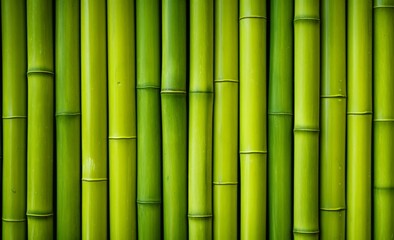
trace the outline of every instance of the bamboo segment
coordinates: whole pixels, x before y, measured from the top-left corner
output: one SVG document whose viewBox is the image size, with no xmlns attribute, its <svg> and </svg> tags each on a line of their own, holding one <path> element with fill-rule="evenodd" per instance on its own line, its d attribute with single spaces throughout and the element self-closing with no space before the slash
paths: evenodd
<svg viewBox="0 0 394 240">
<path fill-rule="evenodd" d="M 137 133 L 138 137 L 137 150 L 137 185 L 138 225 L 138 235 L 139 239 L 160 239 L 162 235 L 161 206 L 161 189 L 162 185 L 161 178 L 161 151 L 160 82 L 160 2 L 157 0 L 137 0 L 136 4 L 137 24 L 136 35 L 137 39 Z"/>
<path fill-rule="evenodd" d="M 28 152 L 27 159 L 28 164 L 27 173 L 27 207 L 28 227 L 28 239 L 50 239 L 54 238 L 53 224 L 53 182 L 54 130 L 53 126 L 54 120 L 54 81 L 53 36 L 52 0 L 27 0 L 27 22 L 28 70 L 27 74 L 28 82 L 28 131 L 27 148 Z"/>
<path fill-rule="evenodd" d="M 58 0 L 56 2 L 56 106 L 56 124 L 57 132 L 56 136 L 57 152 L 57 229 L 56 234 L 58 239 L 78 239 L 81 235 L 81 175 L 80 118 L 80 31 L 80 0 L 74 0 L 70 1 Z"/>
<path fill-rule="evenodd" d="M 106 38 L 106 0 L 82 0 L 81 5 L 81 67 L 82 123 L 82 239 L 107 239 L 107 129 L 107 97 Z"/>
<path fill-rule="evenodd" d="M 346 239 L 371 239 L 371 201 L 372 197 L 371 192 L 371 163 L 372 113 L 372 0 L 348 0 L 348 20 L 347 27 L 348 31 L 347 52 L 348 91 L 347 120 L 347 207 Z"/>
<path fill-rule="evenodd" d="M 254 0 L 241 0 L 239 21 L 240 31 L 240 159 L 241 191 L 240 212 L 241 210 L 240 235 L 241 239 L 264 239 L 266 236 L 266 230 L 267 160 L 267 131 L 266 127 L 267 117 L 266 81 L 267 71 L 266 56 L 267 52 L 266 45 L 267 23 L 267 17 L 266 1 Z"/>
<path fill-rule="evenodd" d="M 392 144 L 394 139 L 394 110 L 392 106 L 394 99 L 393 91 L 394 87 L 394 71 L 392 65 L 394 61 L 394 0 L 375 0 L 374 5 L 374 108 L 374 170 L 374 239 L 389 239 L 394 237 L 394 179 L 393 175 L 394 169 L 394 149 Z"/>
<path fill-rule="evenodd" d="M 136 198 L 136 122 L 135 85 L 135 46 L 134 1 L 124 0 L 107 0 L 107 6 L 108 28 L 108 69 L 109 125 L 109 179 L 110 195 L 109 199 L 110 203 L 110 239 L 137 239 Z"/>
<path fill-rule="evenodd" d="M 214 239 L 237 239 L 238 235 L 238 229 L 237 225 L 238 215 L 238 122 L 238 87 L 239 83 L 238 78 L 238 0 L 215 0 L 215 79 L 214 120 L 214 152 L 213 185 L 213 199 L 214 211 L 213 227 Z"/>
<path fill-rule="evenodd" d="M 189 140 L 188 199 L 189 239 L 212 239 L 212 136 L 213 114 L 213 46 L 214 34 L 213 30 L 214 20 L 214 2 L 210 0 L 192 0 L 190 3 L 190 78 L 189 101 Z"/>
<path fill-rule="evenodd" d="M 271 1 L 270 42 L 270 58 L 269 98 L 268 113 L 269 124 L 268 134 L 269 138 L 268 145 L 268 150 L 270 154 L 268 155 L 269 199 L 268 203 L 269 219 L 269 235 L 271 239 L 292 239 L 292 233 L 292 166 L 293 110 L 293 23 L 294 5 L 292 1 L 281 0 Z"/>
<path fill-rule="evenodd" d="M 319 0 L 295 0 L 295 6 L 294 29 L 294 57 L 295 63 L 294 67 L 295 87 L 294 92 L 295 96 L 294 140 L 294 239 L 319 239 L 319 127 L 320 69 L 320 15 Z"/>
<path fill-rule="evenodd" d="M 186 93 L 186 6 L 186 0 L 164 0 L 162 3 L 162 24 L 163 28 L 162 33 L 163 44 L 162 55 L 163 60 L 162 65 L 162 82 L 161 89 L 162 111 L 163 147 L 163 196 L 164 228 L 164 239 L 187 239 L 187 135 L 187 116 Z"/>
<path fill-rule="evenodd" d="M 25 239 L 27 236 L 26 211 L 26 154 L 27 124 L 26 120 L 27 110 L 27 88 L 26 73 L 27 69 L 26 20 L 26 1 L 22 0 L 17 1 L 13 0 L 1 1 L 2 43 L 2 67 L 3 110 L 2 114 L 3 118 L 3 125 L 4 153 L 3 166 L 2 233 L 2 239 Z"/>
<path fill-rule="evenodd" d="M 346 125 L 346 6 L 346 2 L 342 0 L 322 0 L 322 77 L 321 100 L 321 107 L 320 170 L 320 215 L 321 239 L 345 239 L 345 209 L 346 205 L 345 194 Z"/>
</svg>

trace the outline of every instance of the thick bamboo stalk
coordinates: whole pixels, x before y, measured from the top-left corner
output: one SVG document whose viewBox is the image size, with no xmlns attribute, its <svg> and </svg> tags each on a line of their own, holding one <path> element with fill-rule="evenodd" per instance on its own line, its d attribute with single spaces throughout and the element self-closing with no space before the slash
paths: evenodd
<svg viewBox="0 0 394 240">
<path fill-rule="evenodd" d="M 164 239 L 187 239 L 187 132 L 187 116 L 186 93 L 186 13 L 186 0 L 164 0 L 162 3 L 162 39 L 163 43 L 162 56 L 162 82 L 161 89 L 162 111 L 163 147 L 163 201 L 164 223 Z"/>
<path fill-rule="evenodd" d="M 4 134 L 2 138 L 4 139 L 3 179 L 2 220 L 2 239 L 25 239 L 27 235 L 26 212 L 26 169 L 27 165 L 26 158 L 27 122 L 26 123 L 27 107 L 27 81 L 26 77 L 27 65 L 27 49 L 26 36 L 27 32 L 26 23 L 26 0 L 21 0 L 17 1 L 13 0 L 1 1 L 2 42 L 2 71 L 3 109 L 2 113 Z"/>
<path fill-rule="evenodd" d="M 160 75 L 160 4 L 159 0 L 137 0 L 136 4 L 137 38 L 137 133 L 138 137 L 137 150 L 137 185 L 138 225 L 138 237 L 141 239 L 160 239 L 162 232 L 161 208 L 162 204 L 161 199 L 162 178 L 161 169 L 161 140 Z"/>
<path fill-rule="evenodd" d="M 82 129 L 82 239 L 107 239 L 107 206 L 107 131 L 107 77 L 106 44 L 106 0 L 81 0 L 81 69 Z"/>
<path fill-rule="evenodd" d="M 345 210 L 346 204 L 345 195 L 346 133 L 346 2 L 342 0 L 322 0 L 322 67 L 321 110 L 320 167 L 320 232 L 321 239 L 345 239 Z"/>
<path fill-rule="evenodd" d="M 54 80 L 53 37 L 53 25 L 52 0 L 27 0 L 27 25 L 28 59 L 28 70 L 27 74 L 28 84 L 28 134 L 27 147 L 28 153 L 27 157 L 28 161 L 27 176 L 27 202 L 28 236 L 29 239 L 50 239 L 54 238 L 53 219 L 53 173 L 54 151 Z"/>
<path fill-rule="evenodd" d="M 295 0 L 295 6 L 294 29 L 294 87 L 294 104 L 295 108 L 294 125 L 294 230 L 294 239 L 319 239 L 319 132 L 320 84 L 320 15 L 319 0 Z"/>
<path fill-rule="evenodd" d="M 213 55 L 214 34 L 213 30 L 214 20 L 214 2 L 211 0 L 192 0 L 190 3 L 190 77 L 189 100 L 189 151 L 188 155 L 189 159 L 188 172 L 188 207 L 189 229 L 189 239 L 212 239 L 212 136 L 213 114 L 213 64 L 214 60 Z"/>
<path fill-rule="evenodd" d="M 215 0 L 215 73 L 214 126 L 214 149 L 213 198 L 214 212 L 213 227 L 214 239 L 237 239 L 238 235 L 238 128 L 238 87 L 239 83 L 238 68 L 238 0 Z"/>
<path fill-rule="evenodd" d="M 81 167 L 80 102 L 80 14 L 80 0 L 67 1 L 63 0 L 57 0 L 56 3 L 56 107 L 56 127 L 57 131 L 56 135 L 57 157 L 57 211 L 56 218 L 57 229 L 56 231 L 57 239 L 78 239 L 81 235 Z"/>
<path fill-rule="evenodd" d="M 371 239 L 371 228 L 372 224 L 371 213 L 371 202 L 372 198 L 371 187 L 371 169 L 372 109 L 372 0 L 348 0 L 348 11 L 347 15 L 348 19 L 347 27 L 348 31 L 347 46 L 348 101 L 347 108 L 347 207 L 346 234 L 346 239 L 352 240 Z"/>
<path fill-rule="evenodd" d="M 109 119 L 109 181 L 110 195 L 109 199 L 110 203 L 110 239 L 137 239 L 136 198 L 136 112 L 135 81 L 135 44 L 134 1 L 126 0 L 107 0 L 107 7 L 108 29 L 108 75 Z"/>
<path fill-rule="evenodd" d="M 293 26 L 294 4 L 292 1 L 282 0 L 276 0 L 271 2 L 270 9 L 270 66 L 269 81 L 268 130 L 268 150 L 270 154 L 268 155 L 269 199 L 268 203 L 269 219 L 269 235 L 271 239 L 292 239 L 292 192 L 293 166 L 292 162 L 293 126 Z"/>
<path fill-rule="evenodd" d="M 267 71 L 266 56 L 267 12 L 266 1 L 256 0 L 240 0 L 240 7 L 240 75 L 240 159 L 241 191 L 240 212 L 241 216 L 240 223 L 240 233 L 241 239 L 264 239 L 266 235 L 267 169 L 267 114 L 266 83 Z"/>
<path fill-rule="evenodd" d="M 374 108 L 374 170 L 374 239 L 388 239 L 393 238 L 394 234 L 394 160 L 394 150 L 393 146 L 394 136 L 394 111 L 393 107 L 394 97 L 393 91 L 394 87 L 394 70 L 392 64 L 394 61 L 394 0 L 375 0 L 374 5 Z"/>
</svg>

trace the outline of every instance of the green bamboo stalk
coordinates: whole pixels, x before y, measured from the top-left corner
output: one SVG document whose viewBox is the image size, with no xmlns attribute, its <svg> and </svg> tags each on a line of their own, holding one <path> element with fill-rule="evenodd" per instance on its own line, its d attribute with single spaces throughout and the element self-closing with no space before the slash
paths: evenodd
<svg viewBox="0 0 394 240">
<path fill-rule="evenodd" d="M 81 188 L 81 174 L 80 119 L 80 39 L 79 31 L 80 17 L 80 0 L 74 0 L 68 1 L 62 0 L 57 0 L 56 3 L 56 102 L 56 126 L 57 132 L 56 136 L 57 154 L 57 213 L 56 217 L 57 231 L 57 239 L 78 239 L 81 235 L 81 196 L 80 192 Z"/>
<path fill-rule="evenodd" d="M 3 118 L 3 128 L 4 148 L 3 174 L 2 227 L 2 239 L 25 239 L 27 236 L 26 211 L 26 166 L 27 168 L 26 155 L 27 125 L 26 117 L 27 113 L 27 88 L 26 73 L 27 69 L 26 16 L 26 0 L 3 0 L 1 4 L 2 42 L 2 70 L 3 110 L 2 114 Z"/>
<path fill-rule="evenodd" d="M 134 1 L 126 0 L 107 0 L 107 7 L 108 29 L 108 75 L 109 119 L 109 179 L 110 195 L 109 199 L 110 203 L 110 239 L 137 239 L 136 198 L 136 122 L 135 85 L 135 44 Z"/>
<path fill-rule="evenodd" d="M 239 83 L 238 68 L 238 0 L 215 0 L 215 88 L 214 111 L 214 152 L 213 199 L 214 211 L 213 227 L 214 239 L 237 239 L 238 235 L 238 164 L 238 87 Z"/>
<path fill-rule="evenodd" d="M 295 0 L 295 7 L 294 30 L 294 77 L 295 81 L 294 98 L 295 113 L 294 120 L 294 230 L 294 239 L 319 239 L 319 132 L 320 66 L 320 15 L 319 0 Z"/>
<path fill-rule="evenodd" d="M 160 239 L 162 235 L 161 202 L 162 175 L 161 174 L 161 140 L 160 75 L 160 4 L 159 0 L 137 0 L 136 4 L 137 38 L 137 133 L 138 137 L 137 148 L 137 185 L 138 227 L 138 235 L 139 239 Z"/>
<path fill-rule="evenodd" d="M 211 0 L 190 0 L 190 76 L 189 99 L 189 150 L 188 155 L 189 159 L 188 172 L 188 207 L 189 229 L 189 239 L 212 239 L 212 136 L 213 114 L 213 64 L 214 60 L 213 55 L 214 34 L 213 30 L 214 20 L 214 2 Z"/>
<path fill-rule="evenodd" d="M 293 26 L 294 4 L 292 1 L 282 0 L 276 0 L 271 2 L 270 15 L 270 67 L 269 80 L 268 131 L 268 135 L 269 139 L 268 144 L 268 167 L 269 199 L 268 203 L 269 219 L 269 233 L 270 239 L 292 239 L 292 188 L 293 170 L 292 166 L 293 122 Z"/>
<path fill-rule="evenodd" d="M 163 196 L 164 228 L 164 239 L 187 239 L 187 135 L 187 117 L 186 94 L 186 6 L 186 0 L 164 0 L 162 3 L 162 39 L 163 43 L 162 56 L 163 60 L 162 65 L 162 85 L 161 89 L 162 109 L 163 149 Z"/>
<path fill-rule="evenodd" d="M 347 208 L 346 233 L 346 239 L 353 240 L 371 239 L 371 228 L 372 224 L 371 213 L 372 188 L 371 167 L 372 111 L 372 4 L 372 0 L 348 0 L 348 11 L 347 15 L 348 19 L 347 27 L 348 31 L 347 46 L 348 99 L 347 112 Z"/>
<path fill-rule="evenodd" d="M 107 89 L 106 32 L 106 0 L 81 0 L 81 66 L 82 131 L 82 239 L 107 239 L 107 206 L 107 131 Z"/>
<path fill-rule="evenodd" d="M 393 175 L 394 169 L 394 149 L 392 146 L 394 139 L 394 110 L 392 106 L 394 99 L 393 91 L 394 87 L 394 71 L 392 65 L 394 61 L 394 0 L 375 0 L 374 5 L 374 108 L 374 170 L 374 239 L 388 239 L 393 238 L 394 234 L 394 179 Z"/>
<path fill-rule="evenodd" d="M 321 239 L 345 239 L 345 209 L 346 205 L 345 194 L 346 125 L 346 2 L 342 0 L 322 0 L 322 69 L 321 106 L 320 171 L 320 232 Z"/>
<path fill-rule="evenodd" d="M 27 75 L 28 81 L 28 131 L 27 148 L 28 152 L 27 157 L 27 204 L 28 236 L 29 239 L 50 239 L 54 238 L 53 224 L 53 173 L 54 151 L 54 80 L 53 37 L 53 25 L 52 4 L 52 0 L 27 0 L 27 23 L 28 69 Z"/>
</svg>

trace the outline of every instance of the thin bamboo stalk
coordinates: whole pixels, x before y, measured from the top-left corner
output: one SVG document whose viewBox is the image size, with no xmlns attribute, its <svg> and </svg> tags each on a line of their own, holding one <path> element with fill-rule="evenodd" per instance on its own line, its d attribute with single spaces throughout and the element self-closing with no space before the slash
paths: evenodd
<svg viewBox="0 0 394 240">
<path fill-rule="evenodd" d="M 186 0 L 164 0 L 162 3 L 162 39 L 163 43 L 162 56 L 163 60 L 162 65 L 162 85 L 161 89 L 162 111 L 163 147 L 163 187 L 164 239 L 187 239 L 187 135 L 187 116 L 186 93 L 186 6 Z"/>
<path fill-rule="evenodd" d="M 106 0 L 81 0 L 81 66 L 82 131 L 82 239 L 107 239 L 107 206 L 107 131 L 107 77 L 106 44 Z"/>
<path fill-rule="evenodd" d="M 213 53 L 214 35 L 213 31 L 214 19 L 214 2 L 210 0 L 192 0 L 190 3 L 190 77 L 189 100 L 189 151 L 188 155 L 189 159 L 188 172 L 188 207 L 189 229 L 189 239 L 212 239 L 212 136 L 213 114 L 213 60 L 214 62 Z"/>
<path fill-rule="evenodd" d="M 268 118 L 269 122 L 268 135 L 269 139 L 268 144 L 268 167 L 269 199 L 268 203 L 269 219 L 269 235 L 271 239 L 292 239 L 292 192 L 293 166 L 292 162 L 293 126 L 293 24 L 294 2 L 285 0 L 277 0 L 271 2 L 270 15 L 270 64 L 269 93 Z"/>
<path fill-rule="evenodd" d="M 52 0 L 27 0 L 27 23 L 28 69 L 27 75 L 28 81 L 28 131 L 27 148 L 28 152 L 27 159 L 27 204 L 28 236 L 29 239 L 51 239 L 54 237 L 53 224 L 53 188 L 54 136 L 54 84 L 53 31 Z"/>
<path fill-rule="evenodd" d="M 214 79 L 215 87 L 214 112 L 214 153 L 213 198 L 214 211 L 213 227 L 214 239 L 237 239 L 238 235 L 238 138 L 238 87 L 239 83 L 238 68 L 238 0 L 215 0 L 215 75 Z"/>
<path fill-rule="evenodd" d="M 74 0 L 70 1 L 58 0 L 56 2 L 56 107 L 56 117 L 57 175 L 57 208 L 56 221 L 57 227 L 56 231 L 57 239 L 78 239 L 81 235 L 81 167 L 80 102 L 80 27 L 80 0 Z"/>
<path fill-rule="evenodd" d="M 348 87 L 347 124 L 347 207 L 346 234 L 346 239 L 371 239 L 371 202 L 372 198 L 371 191 L 372 187 L 371 170 L 372 108 L 372 0 L 348 0 L 348 18 L 347 59 Z"/>
<path fill-rule="evenodd" d="M 394 99 L 393 88 L 394 90 L 394 70 L 392 66 L 394 59 L 394 0 L 375 0 L 374 5 L 374 108 L 374 170 L 374 239 L 388 239 L 393 238 L 394 234 L 394 179 L 393 175 L 394 169 L 394 149 L 392 145 L 394 138 L 394 110 L 392 106 Z"/>
<path fill-rule="evenodd" d="M 13 0 L 1 1 L 2 43 L 2 71 L 3 109 L 2 113 L 4 134 L 2 138 L 4 139 L 3 179 L 2 222 L 2 239 L 25 239 L 27 236 L 26 211 L 26 169 L 27 165 L 26 156 L 27 124 L 27 83 L 26 79 L 27 63 L 27 49 L 26 36 L 27 32 L 26 23 L 26 0 L 21 0 L 17 1 Z"/>
</svg>

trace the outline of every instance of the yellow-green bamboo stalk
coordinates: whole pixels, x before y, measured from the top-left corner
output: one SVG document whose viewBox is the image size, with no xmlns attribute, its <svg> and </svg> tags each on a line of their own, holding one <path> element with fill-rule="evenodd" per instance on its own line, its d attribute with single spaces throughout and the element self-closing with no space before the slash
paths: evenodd
<svg viewBox="0 0 394 240">
<path fill-rule="evenodd" d="M 163 201 L 164 223 L 164 239 L 187 239 L 187 135 L 187 120 L 186 89 L 186 15 L 187 13 L 185 0 L 164 0 L 162 3 L 162 66 L 162 85 L 161 89 L 162 109 L 163 149 Z"/>
<path fill-rule="evenodd" d="M 81 0 L 81 96 L 82 102 L 81 106 L 82 110 L 82 239 L 107 239 L 107 196 L 107 87 L 106 34 L 106 0 Z"/>
<path fill-rule="evenodd" d="M 320 232 L 321 239 L 345 239 L 345 209 L 346 205 L 345 194 L 346 125 L 346 2 L 342 0 L 322 0 L 322 76 L 321 99 L 321 108 L 320 169 Z"/>
<path fill-rule="evenodd" d="M 294 87 L 294 104 L 295 108 L 294 125 L 294 230 L 294 239 L 319 239 L 319 132 L 320 66 L 320 15 L 319 0 L 295 0 L 295 6 L 294 29 Z"/>
<path fill-rule="evenodd" d="M 237 239 L 238 235 L 238 128 L 238 53 L 238 0 L 215 0 L 215 78 L 214 121 L 214 163 L 213 186 L 214 212 L 213 227 L 214 239 Z"/>
<path fill-rule="evenodd" d="M 50 239 L 54 238 L 53 213 L 53 181 L 54 141 L 54 73 L 53 44 L 53 27 L 52 0 L 27 0 L 27 23 L 28 69 L 27 75 L 28 83 L 28 130 L 27 149 L 28 153 L 27 158 L 27 202 L 28 236 L 29 239 Z"/>
<path fill-rule="evenodd" d="M 62 0 L 56 0 L 56 74 L 55 78 L 56 82 L 56 119 L 57 169 L 57 206 L 56 223 L 57 227 L 56 231 L 57 239 L 78 239 L 81 235 L 81 167 L 80 118 L 80 31 L 80 0 L 74 0 L 68 1 Z"/>
<path fill-rule="evenodd" d="M 213 30 L 214 20 L 214 2 L 211 0 L 190 0 L 190 77 L 189 100 L 189 151 L 188 155 L 189 159 L 188 172 L 188 207 L 189 229 L 189 239 L 212 239 L 212 142 L 213 108 L 213 64 L 214 60 L 213 54 L 214 34 Z"/>
<path fill-rule="evenodd" d="M 107 0 L 108 36 L 108 83 L 109 111 L 109 174 L 110 230 L 110 239 L 137 239 L 136 202 L 136 128 L 135 79 L 135 44 L 134 1 L 126 0 Z"/>
<path fill-rule="evenodd" d="M 3 136 L 4 140 L 3 178 L 2 221 L 2 239 L 25 239 L 27 236 L 26 211 L 26 154 L 27 124 L 26 120 L 27 108 L 27 85 L 26 72 L 27 68 L 26 17 L 26 0 L 2 0 L 1 5 L 2 43 L 2 73 L 3 109 L 2 113 L 3 119 Z"/>
<path fill-rule="evenodd" d="M 389 239 L 394 237 L 394 161 L 394 149 L 392 145 L 394 138 L 394 107 L 393 109 L 394 97 L 393 91 L 394 87 L 394 71 L 393 67 L 394 57 L 394 0 L 375 0 L 374 3 L 374 104 L 374 166 L 374 229 L 374 239 Z"/>
<path fill-rule="evenodd" d="M 347 61 L 348 86 L 347 123 L 347 212 L 346 229 L 346 239 L 353 240 L 371 239 L 371 235 L 372 221 L 371 217 L 372 183 L 371 175 L 372 117 L 372 13 L 372 0 L 349 0 L 347 6 L 348 10 L 347 15 Z"/>
</svg>

